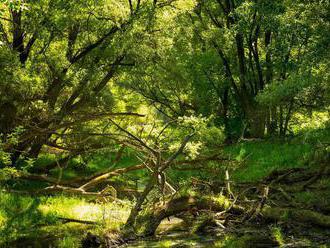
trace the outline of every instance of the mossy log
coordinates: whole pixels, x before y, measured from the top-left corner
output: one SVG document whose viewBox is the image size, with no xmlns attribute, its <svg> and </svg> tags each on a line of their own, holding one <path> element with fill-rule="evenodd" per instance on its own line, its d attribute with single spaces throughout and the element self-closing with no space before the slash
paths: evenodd
<svg viewBox="0 0 330 248">
<path fill-rule="evenodd" d="M 301 223 L 305 223 L 322 227 L 326 227 L 329 228 L 330 226 L 330 216 L 326 215 L 310 210 L 299 209 L 287 208 L 273 207 L 265 206 L 262 211 L 262 215 L 264 218 L 273 220 L 286 222 L 289 221 L 293 221 Z"/>
<path fill-rule="evenodd" d="M 165 202 L 157 204 L 137 219 L 136 225 L 137 229 L 141 229 L 141 236 L 151 236 L 155 234 L 157 228 L 163 219 L 173 216 L 186 211 L 210 210 L 211 211 L 222 211 L 227 209 L 230 207 L 231 212 L 239 214 L 244 212 L 244 208 L 234 205 L 232 207 L 230 201 L 223 196 L 219 197 L 207 197 L 187 196 L 183 196 Z"/>
</svg>

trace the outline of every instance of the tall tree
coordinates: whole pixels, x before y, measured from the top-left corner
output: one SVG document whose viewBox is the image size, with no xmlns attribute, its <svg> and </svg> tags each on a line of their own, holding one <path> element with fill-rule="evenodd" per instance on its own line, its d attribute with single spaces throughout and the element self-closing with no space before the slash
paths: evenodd
<svg viewBox="0 0 330 248">
<path fill-rule="evenodd" d="M 23 131 L 17 144 L 6 145 L 6 150 L 13 153 L 12 160 L 14 165 L 22 153 L 30 157 L 37 157 L 44 145 L 48 143 L 57 132 L 70 132 L 74 126 L 89 121 L 114 115 L 115 110 L 114 87 L 109 83 L 124 72 L 123 68 L 130 68 L 134 67 L 139 48 L 148 41 L 148 37 L 153 36 L 150 23 L 165 11 L 167 6 L 176 1 L 154 1 L 126 0 L 116 1 L 112 0 L 67 2 L 42 0 L 44 1 L 26 1 L 24 6 L 12 6 L 10 1 L 3 3 L 6 8 L 1 17 L 1 65 L 2 63 L 0 109 L 2 110 L 0 132 L 5 134 L 3 138 L 4 142 L 8 133 L 14 132 L 16 127 L 22 127 Z M 129 111 L 134 111 L 134 107 Z"/>
</svg>

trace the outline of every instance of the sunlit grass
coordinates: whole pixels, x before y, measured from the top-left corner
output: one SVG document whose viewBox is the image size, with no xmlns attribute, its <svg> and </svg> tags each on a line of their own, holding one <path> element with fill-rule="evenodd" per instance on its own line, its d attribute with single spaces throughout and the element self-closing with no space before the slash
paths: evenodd
<svg viewBox="0 0 330 248">
<path fill-rule="evenodd" d="M 44 214 L 52 213 L 59 217 L 90 221 L 94 221 L 107 226 L 113 227 L 117 227 L 126 221 L 129 213 L 129 202 L 125 205 L 113 202 L 104 203 L 88 202 L 84 198 L 79 198 L 63 196 L 57 196 L 59 197 L 44 198 L 39 208 Z"/>
<path fill-rule="evenodd" d="M 30 197 L 5 193 L 0 193 L 0 248 L 3 241 L 7 244 L 23 237 L 29 237 L 31 238 L 52 233 L 55 240 L 62 240 L 58 247 L 77 247 L 75 246 L 69 246 L 77 239 L 81 240 L 88 230 L 92 232 L 101 232 L 101 230 L 119 230 L 120 226 L 125 222 L 128 216 L 130 207 L 129 203 L 125 204 L 121 203 L 111 202 L 102 203 L 90 202 L 83 198 L 65 196 L 41 197 Z M 74 223 L 64 223 L 59 219 L 60 217 L 78 220 L 91 221 L 98 223 L 93 225 Z M 67 237 L 63 241 L 62 237 Z"/>
<path fill-rule="evenodd" d="M 252 142 L 248 141 L 226 148 L 226 152 L 234 159 L 241 163 L 239 166 L 232 174 L 232 178 L 236 181 L 256 181 L 261 179 L 270 173 L 271 171 L 279 169 L 303 167 L 306 160 L 310 155 L 312 151 L 312 147 L 308 144 L 286 143 L 267 141 Z"/>
<path fill-rule="evenodd" d="M 70 160 L 68 166 L 65 170 L 65 172 L 62 176 L 63 179 L 70 179 L 80 177 L 89 176 L 95 173 L 103 171 L 111 170 L 120 167 L 120 168 L 130 166 L 139 163 L 135 156 L 129 155 L 123 155 L 123 156 L 118 164 L 114 164 L 113 160 L 114 161 L 116 154 L 109 153 L 107 154 L 99 154 L 95 155 L 88 160 L 85 164 L 78 159 L 77 158 Z M 50 172 L 56 178 L 60 173 L 57 167 Z"/>
<path fill-rule="evenodd" d="M 80 247 L 80 242 L 79 238 L 70 236 L 71 237 L 65 237 L 61 240 L 58 242 L 58 246 L 62 248 L 73 248 Z"/>
<path fill-rule="evenodd" d="M 220 150 L 221 155 L 236 163 L 211 162 L 207 165 L 213 170 L 203 170 L 179 171 L 173 170 L 168 173 L 171 178 L 180 182 L 189 181 L 191 177 L 203 178 L 206 180 L 213 178 L 216 180 L 224 180 L 224 169 L 228 167 L 231 180 L 238 182 L 254 182 L 262 179 L 273 171 L 294 168 L 300 168 L 313 166 L 318 167 L 317 163 L 310 163 L 314 159 L 310 158 L 315 151 L 315 146 L 320 144 L 329 142 L 330 132 L 329 128 L 323 129 L 312 129 L 298 135 L 298 136 L 285 139 L 279 139 L 277 138 L 261 140 L 245 140 L 239 143 L 228 146 Z"/>
</svg>

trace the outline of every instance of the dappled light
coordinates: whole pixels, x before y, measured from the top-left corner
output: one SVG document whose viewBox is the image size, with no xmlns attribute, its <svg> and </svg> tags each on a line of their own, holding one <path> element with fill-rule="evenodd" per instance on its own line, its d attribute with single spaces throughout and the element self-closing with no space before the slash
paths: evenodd
<svg viewBox="0 0 330 248">
<path fill-rule="evenodd" d="M 302 0 L 269 1 L 253 0 L 103 0 L 99 1 L 27 0 L 0 0 L 0 247 L 61 247 L 65 248 L 132 247 L 330 247 L 330 2 L 321 0 L 308 1 Z"/>
</svg>

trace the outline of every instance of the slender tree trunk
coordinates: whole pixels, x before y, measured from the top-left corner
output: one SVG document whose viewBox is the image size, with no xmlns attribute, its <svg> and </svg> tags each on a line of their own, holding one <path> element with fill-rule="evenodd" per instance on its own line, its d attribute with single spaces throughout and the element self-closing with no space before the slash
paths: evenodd
<svg viewBox="0 0 330 248">
<path fill-rule="evenodd" d="M 283 123 L 284 125 L 283 114 L 283 106 L 280 106 L 279 109 L 279 135 L 282 136 L 283 136 L 284 127 Z"/>
<path fill-rule="evenodd" d="M 294 102 L 292 99 L 289 105 L 287 114 L 285 120 L 283 130 L 283 136 L 285 136 L 287 132 L 290 119 L 291 119 L 292 111 Z"/>
<path fill-rule="evenodd" d="M 125 229 L 129 229 L 133 227 L 135 223 L 137 216 L 141 210 L 141 208 L 146 198 L 153 188 L 155 184 L 155 180 L 152 174 L 151 177 L 149 181 L 144 190 L 137 199 L 137 201 L 133 209 L 132 209 L 128 218 L 125 225 Z"/>
<path fill-rule="evenodd" d="M 272 135 L 276 134 L 277 126 L 278 126 L 277 109 L 276 107 L 271 107 L 270 110 L 270 119 L 269 128 L 268 130 L 270 135 Z"/>
<path fill-rule="evenodd" d="M 8 102 L 6 102 L 1 105 L 0 106 L 0 133 L 4 134 L 4 137 L 2 138 L 6 138 L 5 136 L 13 130 L 16 116 L 17 110 L 16 106 L 12 103 Z"/>
</svg>

